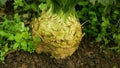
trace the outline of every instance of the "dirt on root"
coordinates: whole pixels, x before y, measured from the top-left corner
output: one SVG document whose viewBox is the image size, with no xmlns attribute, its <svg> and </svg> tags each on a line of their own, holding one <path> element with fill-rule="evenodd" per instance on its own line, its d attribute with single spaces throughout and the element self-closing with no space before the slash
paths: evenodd
<svg viewBox="0 0 120 68">
<path fill-rule="evenodd" d="M 22 51 L 17 52 L 10 54 L 6 57 L 5 64 L 1 63 L 0 64 L 0 68 L 114 68 L 112 67 L 116 68 L 120 68 L 120 54 L 116 53 L 112 51 L 106 50 L 104 50 L 98 47 L 99 46 L 100 46 L 99 42 L 98 44 L 96 43 L 92 44 L 86 40 L 84 38 L 81 42 L 81 43 L 79 47 L 75 53 L 71 56 L 66 58 L 67 59 L 57 59 L 59 60 L 52 58 L 50 58 L 50 55 L 40 54 L 41 55 L 34 53 L 30 54 L 30 53 Z"/>
</svg>

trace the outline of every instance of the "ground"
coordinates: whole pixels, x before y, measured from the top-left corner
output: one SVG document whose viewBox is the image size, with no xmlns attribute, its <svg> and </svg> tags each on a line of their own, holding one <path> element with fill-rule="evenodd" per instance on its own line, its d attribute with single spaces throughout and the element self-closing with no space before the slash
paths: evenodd
<svg viewBox="0 0 120 68">
<path fill-rule="evenodd" d="M 102 45 L 99 43 L 94 43 L 92 44 L 89 39 L 83 39 L 81 42 L 79 47 L 73 55 L 64 59 L 57 59 L 57 60 L 53 58 L 50 57 L 50 55 L 40 54 L 41 55 L 34 53 L 30 54 L 30 53 L 22 51 L 20 51 L 10 54 L 7 56 L 6 57 L 5 63 L 0 63 L 0 68 L 120 68 L 120 54 L 117 53 L 109 50 L 104 50 L 104 48 L 100 48 L 98 47 Z"/>
</svg>

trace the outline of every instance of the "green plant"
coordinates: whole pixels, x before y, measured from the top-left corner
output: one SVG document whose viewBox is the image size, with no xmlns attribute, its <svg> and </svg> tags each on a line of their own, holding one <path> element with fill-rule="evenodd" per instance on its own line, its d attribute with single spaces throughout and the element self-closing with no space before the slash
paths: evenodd
<svg viewBox="0 0 120 68">
<path fill-rule="evenodd" d="M 3 10 L 6 2 L 8 1 L 6 0 L 0 0 L 0 10 Z"/>
<path fill-rule="evenodd" d="M 115 66 L 113 66 L 113 68 L 118 68 Z"/>
<path fill-rule="evenodd" d="M 18 14 L 15 14 L 14 17 L 15 18 L 11 20 L 6 17 L 7 16 L 3 17 L 3 21 L 1 22 L 0 23 L 0 60 L 3 61 L 4 61 L 5 57 L 5 56 L 9 51 L 16 50 L 22 50 L 27 51 L 31 53 L 34 52 L 35 48 L 35 46 L 32 40 L 32 36 L 29 30 L 29 27 L 25 27 L 24 23 L 20 20 L 20 18 Z"/>
<path fill-rule="evenodd" d="M 24 5 L 24 0 L 14 0 L 14 9 L 17 9 L 19 7 L 23 7 Z"/>
<path fill-rule="evenodd" d="M 92 0 L 86 1 L 88 0 L 81 0 L 78 5 L 83 8 L 79 9 L 81 10 L 77 10 L 77 14 L 81 21 L 83 22 L 87 20 L 89 20 L 89 22 L 84 25 L 84 33 L 85 31 L 86 35 L 90 35 L 90 36 L 95 38 L 96 42 L 103 42 L 104 45 L 110 45 L 108 44 L 112 41 L 116 43 L 115 45 L 114 43 L 111 49 L 116 50 L 118 53 L 120 50 L 120 45 L 119 40 L 120 42 L 119 38 L 120 30 L 119 32 L 120 28 L 120 7 L 119 3 L 120 3 L 118 0 Z"/>
<path fill-rule="evenodd" d="M 0 0 L 0 7 L 4 5 L 5 5 L 5 4 L 7 0 Z"/>
<path fill-rule="evenodd" d="M 14 9 L 15 11 L 20 13 L 27 12 L 34 12 L 35 13 L 36 11 L 37 15 L 40 15 L 41 8 L 42 9 L 46 7 L 44 3 L 46 1 L 44 0 L 33 0 L 35 1 L 29 0 L 14 0 Z M 19 10 L 19 11 L 18 12 L 18 10 Z M 20 12 L 20 10 L 21 10 L 21 11 Z"/>
</svg>

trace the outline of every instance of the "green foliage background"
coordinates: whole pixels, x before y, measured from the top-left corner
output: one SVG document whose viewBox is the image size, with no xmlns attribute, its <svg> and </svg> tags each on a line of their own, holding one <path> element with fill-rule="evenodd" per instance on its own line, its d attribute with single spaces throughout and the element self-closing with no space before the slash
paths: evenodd
<svg viewBox="0 0 120 68">
<path fill-rule="evenodd" d="M 24 24 L 20 19 L 20 18 L 18 14 L 15 14 L 13 20 L 12 19 L 8 19 L 5 15 L 5 17 L 3 17 L 3 21 L 1 22 L 0 23 L 0 60 L 4 61 L 3 60 L 5 59 L 5 55 L 10 51 L 15 50 L 22 50 L 27 51 L 31 53 L 34 52 L 35 48 L 35 46 L 32 40 L 32 37 L 30 31 L 29 33 L 29 29 L 27 26 L 26 28 Z"/>
<path fill-rule="evenodd" d="M 109 43 L 114 42 L 116 43 L 114 44 L 113 45 L 110 49 L 114 50 L 118 52 L 120 52 L 120 26 L 120 1 L 116 0 L 89 0 L 91 1 L 86 0 L 82 0 L 79 2 L 79 6 L 82 7 L 81 9 L 77 11 L 77 15 L 80 19 L 82 23 L 83 22 L 87 20 L 89 22 L 84 25 L 84 29 L 83 29 L 87 36 L 88 35 L 92 37 L 94 37 L 96 42 L 103 42 L 103 45 L 105 45 L 109 46 Z"/>
<path fill-rule="evenodd" d="M 120 52 L 120 1 L 118 0 L 79 0 L 79 1 L 76 7 L 77 14 L 76 14 L 78 18 L 79 18 L 81 23 L 83 23 L 84 28 L 83 30 L 86 34 L 85 36 L 86 38 L 90 36 L 91 37 L 93 38 L 94 42 L 100 42 L 104 43 L 102 44 L 103 46 L 115 51 Z M 9 51 L 16 50 L 22 50 L 27 51 L 31 53 L 34 52 L 35 48 L 35 46 L 32 40 L 32 36 L 30 30 L 30 29 L 27 25 L 26 27 L 20 16 L 21 14 L 28 13 L 26 12 L 33 14 L 29 17 L 31 18 L 35 18 L 34 17 L 40 16 L 41 12 L 41 11 L 45 11 L 48 7 L 47 3 L 46 5 L 46 0 L 13 0 L 13 8 L 10 8 L 14 10 L 13 18 L 8 18 L 8 15 L 0 16 L 0 60 L 4 62 L 5 56 Z M 0 0 L 0 10 L 3 10 L 5 7 L 5 3 L 8 1 L 6 0 Z M 115 43 L 111 46 L 108 45 L 112 42 L 114 42 Z M 84 22 L 88 22 L 86 23 L 84 24 Z"/>
</svg>

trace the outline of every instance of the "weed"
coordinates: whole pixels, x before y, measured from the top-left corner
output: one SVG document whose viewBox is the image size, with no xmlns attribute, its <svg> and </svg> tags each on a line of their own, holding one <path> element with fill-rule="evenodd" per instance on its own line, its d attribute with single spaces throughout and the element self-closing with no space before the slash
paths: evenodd
<svg viewBox="0 0 120 68">
<path fill-rule="evenodd" d="M 29 27 L 25 27 L 24 24 L 20 19 L 19 15 L 17 13 L 16 15 L 15 13 L 14 18 L 13 20 L 10 20 L 6 17 L 4 17 L 3 22 L 0 22 L 0 41 L 1 39 L 0 44 L 0 60 L 3 61 L 4 61 L 4 58 L 7 53 L 8 52 L 12 50 L 22 50 L 27 51 L 31 53 L 34 52 L 35 48 L 35 46 L 32 40 L 32 36 L 30 32 L 29 31 Z"/>
<path fill-rule="evenodd" d="M 119 44 L 120 38 L 120 30 L 119 32 L 120 28 L 120 6 L 117 1 L 117 0 L 116 1 L 112 0 L 102 1 L 104 0 L 90 0 L 90 2 L 85 0 L 86 1 L 82 0 L 81 0 L 79 4 L 79 6 L 83 7 L 79 10 L 77 10 L 77 15 L 80 19 L 82 23 L 83 22 L 87 20 L 90 20 L 90 22 L 84 25 L 84 33 L 85 31 L 86 35 L 90 35 L 90 36 L 95 38 L 96 42 L 104 42 L 104 46 L 108 45 L 111 41 L 113 41 L 117 44 L 115 45 L 113 45 L 111 49 L 116 51 L 119 52 L 120 52 L 120 42 Z"/>
</svg>

